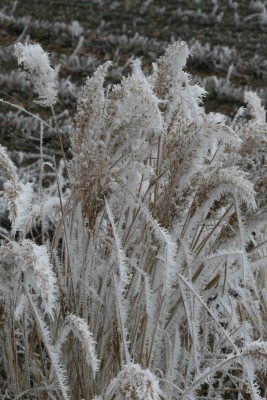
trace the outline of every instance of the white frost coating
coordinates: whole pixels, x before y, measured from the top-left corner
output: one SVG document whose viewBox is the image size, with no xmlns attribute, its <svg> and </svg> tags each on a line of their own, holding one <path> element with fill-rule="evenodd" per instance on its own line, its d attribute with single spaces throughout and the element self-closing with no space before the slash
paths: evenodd
<svg viewBox="0 0 267 400">
<path fill-rule="evenodd" d="M 14 45 L 15 54 L 18 59 L 18 65 L 23 64 L 24 68 L 28 71 L 35 87 L 35 89 L 39 96 L 39 98 L 36 102 L 44 106 L 51 107 L 56 103 L 56 98 L 57 92 L 55 88 L 56 84 L 56 79 L 57 75 L 55 70 L 50 66 L 50 61 L 48 55 L 42 48 L 39 44 L 29 44 L 23 45 L 22 43 L 18 43 Z"/>
<path fill-rule="evenodd" d="M 130 400 L 134 399 L 139 400 L 160 400 L 162 393 L 159 387 L 159 383 L 155 375 L 151 373 L 150 369 L 143 370 L 139 364 L 129 363 L 122 367 L 124 368 L 119 373 L 116 378 L 112 381 L 107 390 L 107 399 L 126 400 Z"/>
<path fill-rule="evenodd" d="M 14 232 L 17 231 L 23 231 L 25 227 L 25 223 L 27 219 L 29 213 L 32 207 L 32 202 L 34 194 L 33 190 L 32 183 L 27 182 L 26 184 L 20 183 L 18 184 L 19 190 L 14 200 L 16 207 L 17 212 L 14 220 L 12 220 L 12 229 Z M 4 185 L 5 191 L 12 183 L 7 181 Z"/>
<path fill-rule="evenodd" d="M 243 350 L 244 353 L 247 354 L 255 355 L 261 356 L 261 355 L 265 357 L 266 359 L 267 353 L 267 341 L 259 340 L 257 340 L 246 344 Z"/>
<path fill-rule="evenodd" d="M 88 365 L 92 368 L 94 376 L 96 372 L 99 368 L 99 361 L 97 358 L 95 346 L 96 346 L 96 343 L 91 332 L 90 331 L 87 322 L 82 318 L 78 317 L 73 314 L 71 314 L 66 317 L 65 324 L 57 345 L 58 348 L 61 347 L 69 333 L 72 332 L 74 336 L 78 339 L 82 347 L 85 358 Z"/>
<path fill-rule="evenodd" d="M 41 296 L 46 313 L 50 314 L 50 316 L 53 316 L 53 312 L 55 308 L 57 297 L 57 293 L 56 278 L 45 246 L 39 246 L 29 240 L 23 240 L 19 249 L 22 262 L 23 262 L 22 267 L 25 270 L 32 267 L 33 275 L 33 284 L 40 290 Z"/>
<path fill-rule="evenodd" d="M 266 113 L 264 108 L 261 103 L 261 100 L 255 92 L 249 91 L 247 93 L 246 91 L 244 98 L 245 102 L 249 105 L 252 115 L 256 124 L 264 124 L 266 121 Z"/>
</svg>

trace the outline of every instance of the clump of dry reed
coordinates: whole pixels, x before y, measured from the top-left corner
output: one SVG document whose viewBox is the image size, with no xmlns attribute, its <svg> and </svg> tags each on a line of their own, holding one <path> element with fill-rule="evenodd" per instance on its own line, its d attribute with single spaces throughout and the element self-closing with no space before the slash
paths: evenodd
<svg viewBox="0 0 267 400">
<path fill-rule="evenodd" d="M 0 369 L 1 395 L 6 398 L 111 400 L 180 399 L 263 399 L 266 394 L 266 325 L 267 321 L 266 286 L 266 167 L 263 160 L 266 147 L 266 128 L 265 113 L 257 96 L 251 92 L 245 96 L 253 118 L 246 122 L 239 121 L 242 109 L 230 124 L 217 114 L 205 114 L 200 102 L 204 92 L 198 85 L 192 85 L 184 68 L 189 53 L 186 43 L 181 42 L 171 45 L 155 65 L 152 75 L 144 76 L 139 59 L 132 63 L 132 74 L 116 86 L 104 86 L 110 63 L 103 64 L 86 82 L 78 102 L 75 131 L 71 135 L 72 158 L 62 166 L 46 162 L 44 154 L 39 188 L 21 182 L 17 171 L 4 148 L 0 147 L 0 169 L 5 182 L 3 189 L 11 223 L 10 235 L 2 241 L 0 251 L 1 359 Z M 54 74 L 47 58 L 40 47 L 16 44 L 16 53 L 29 72 L 40 98 L 40 104 L 53 108 L 55 97 Z M 53 179 L 49 188 L 42 186 L 43 166 L 52 170 Z M 36 63 L 36 53 L 42 54 L 40 69 Z"/>
</svg>

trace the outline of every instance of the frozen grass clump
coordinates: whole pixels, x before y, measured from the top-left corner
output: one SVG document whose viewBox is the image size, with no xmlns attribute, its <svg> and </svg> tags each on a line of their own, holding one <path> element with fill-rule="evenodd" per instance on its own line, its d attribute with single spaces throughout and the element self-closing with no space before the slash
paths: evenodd
<svg viewBox="0 0 267 400">
<path fill-rule="evenodd" d="M 243 108 L 229 124 L 218 114 L 206 114 L 201 104 L 205 91 L 191 80 L 184 67 L 189 53 L 186 43 L 179 42 L 171 45 L 156 63 L 150 76 L 145 75 L 139 60 L 132 61 L 132 74 L 113 87 L 105 85 L 111 62 L 101 65 L 87 81 L 79 96 L 74 129 L 71 135 L 71 158 L 62 155 L 63 161 L 47 159 L 42 150 L 43 127 L 49 127 L 57 136 L 62 153 L 62 138 L 53 109 L 56 99 L 55 73 L 46 54 L 39 45 L 16 45 L 16 54 L 33 81 L 41 105 L 50 107 L 54 117 L 48 123 L 37 118 L 41 131 L 39 178 L 33 182 L 22 182 L 19 172 L 4 148 L 0 146 L 0 167 L 4 197 L 10 220 L 10 230 L 6 229 L 0 248 L 0 352 L 0 394 L 6 398 L 58 399 L 145 400 L 266 399 L 267 317 L 266 290 L 267 221 L 266 204 L 266 125 L 265 110 L 256 94 L 248 92 L 245 97 L 251 117 L 246 123 L 242 119 Z"/>
</svg>

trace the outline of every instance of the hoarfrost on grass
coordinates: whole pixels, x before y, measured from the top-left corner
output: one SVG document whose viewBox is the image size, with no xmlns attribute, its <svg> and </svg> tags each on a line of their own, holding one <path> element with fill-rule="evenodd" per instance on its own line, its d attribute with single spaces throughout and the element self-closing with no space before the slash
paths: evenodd
<svg viewBox="0 0 267 400">
<path fill-rule="evenodd" d="M 57 91 L 56 88 L 56 80 L 57 76 L 56 72 L 50 65 L 50 61 L 48 55 L 42 48 L 39 44 L 27 44 L 17 43 L 14 47 L 16 55 L 18 59 L 18 65 L 23 64 L 24 68 L 28 71 L 31 79 L 32 79 L 35 89 L 39 96 L 39 99 L 35 101 L 43 106 L 52 107 L 56 102 Z"/>
<path fill-rule="evenodd" d="M 44 156 L 41 147 L 40 175 L 31 183 L 22 183 L 19 172 L 4 148 L 0 146 L 0 168 L 4 181 L 3 189 L 11 223 L 11 229 L 1 230 L 3 238 L 0 248 L 0 310 L 4 316 L 0 321 L 4 333 L 0 339 L 8 397 L 15 397 L 32 390 L 32 383 L 38 388 L 46 387 L 46 395 L 77 399 L 138 400 L 227 398 L 229 391 L 242 396 L 245 391 L 254 400 L 264 393 L 266 346 L 266 274 L 264 268 L 266 256 L 266 171 L 264 157 L 267 142 L 265 112 L 258 97 L 249 91 L 246 95 L 253 119 L 247 122 L 241 118 L 241 110 L 230 123 L 218 114 L 205 114 L 201 101 L 204 91 L 192 82 L 184 67 L 190 50 L 183 41 L 171 45 L 155 65 L 153 73 L 148 77 L 143 72 L 140 60 L 131 61 L 132 74 L 113 87 L 104 87 L 110 64 L 105 63 L 87 80 L 79 98 L 75 119 L 76 127 L 71 137 L 72 160 L 67 163 L 60 161 L 57 166 Z M 50 66 L 48 57 L 38 45 L 23 45 L 19 43 L 15 47 L 19 61 L 31 75 L 42 104 L 52 107 L 56 98 L 55 85 L 55 72 Z M 61 89 L 75 98 L 78 94 L 77 88 L 67 84 Z M 81 33 L 78 24 L 71 27 L 73 37 Z M 235 71 L 229 65 L 227 82 Z M 63 111 L 60 118 L 70 117 Z M 19 365 L 21 374 L 14 374 Z M 144 40 L 136 37 L 133 43 Z"/>
</svg>

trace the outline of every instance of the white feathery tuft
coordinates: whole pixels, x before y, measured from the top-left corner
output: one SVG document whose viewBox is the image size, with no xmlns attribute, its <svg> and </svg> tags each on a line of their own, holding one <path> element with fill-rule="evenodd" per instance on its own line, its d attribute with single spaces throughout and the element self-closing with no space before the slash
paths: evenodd
<svg viewBox="0 0 267 400">
<path fill-rule="evenodd" d="M 44 245 L 38 246 L 34 242 L 24 239 L 18 249 L 19 253 L 19 257 L 22 263 L 22 269 L 27 270 L 32 268 L 32 281 L 29 282 L 32 286 L 36 286 L 39 290 L 45 311 L 47 313 L 52 317 L 54 313 L 54 309 L 56 308 L 57 294 L 56 276 L 55 276 L 46 247 Z"/>
<path fill-rule="evenodd" d="M 91 332 L 90 331 L 88 325 L 84 319 L 77 316 L 73 314 L 69 314 L 65 320 L 65 324 L 61 333 L 60 340 L 58 341 L 57 348 L 61 347 L 70 331 L 72 332 L 74 336 L 78 339 L 82 347 L 85 358 L 88 365 L 92 368 L 93 373 L 94 377 L 99 368 L 99 361 L 96 354 L 96 343 Z"/>
<path fill-rule="evenodd" d="M 135 364 L 130 362 L 124 366 L 117 376 L 110 384 L 108 388 L 106 393 L 107 399 L 126 400 L 133 400 L 131 399 L 140 400 L 160 400 L 163 393 L 162 392 L 159 387 L 159 382 L 155 375 L 148 369 L 144 370 L 139 364 Z"/>
<path fill-rule="evenodd" d="M 39 99 L 35 101 L 43 106 L 52 107 L 56 102 L 57 91 L 55 90 L 56 84 L 56 80 L 57 74 L 55 70 L 50 66 L 50 61 L 48 55 L 42 48 L 39 44 L 28 44 L 16 43 L 14 46 L 15 54 L 18 59 L 18 65 L 23 64 L 24 68 L 28 71 L 31 78 L 35 87 L 35 89 L 39 96 Z"/>
</svg>

